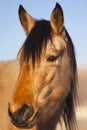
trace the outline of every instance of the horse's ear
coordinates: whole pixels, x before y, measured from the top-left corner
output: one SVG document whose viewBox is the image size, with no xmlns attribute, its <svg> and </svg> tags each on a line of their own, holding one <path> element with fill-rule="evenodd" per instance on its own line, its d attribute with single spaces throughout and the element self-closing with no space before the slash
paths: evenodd
<svg viewBox="0 0 87 130">
<path fill-rule="evenodd" d="M 35 25 L 35 21 L 27 12 L 23 7 L 24 6 L 20 5 L 19 8 L 18 12 L 20 21 L 26 34 L 29 34 L 31 30 L 34 26 Z"/>
<path fill-rule="evenodd" d="M 61 7 L 57 2 L 56 5 L 51 14 L 50 20 L 51 26 L 54 32 L 54 33 L 59 34 L 60 34 L 63 28 L 64 24 L 64 20 L 63 11 Z"/>
</svg>

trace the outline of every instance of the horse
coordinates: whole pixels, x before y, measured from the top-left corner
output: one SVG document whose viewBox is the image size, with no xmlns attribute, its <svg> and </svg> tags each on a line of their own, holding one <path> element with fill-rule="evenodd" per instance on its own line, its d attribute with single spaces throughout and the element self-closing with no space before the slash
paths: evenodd
<svg viewBox="0 0 87 130">
<path fill-rule="evenodd" d="M 50 20 L 41 19 L 41 20 L 34 19 L 24 8 L 21 4 L 19 7 L 19 11 L 18 11 L 21 24 L 27 36 L 25 41 L 18 53 L 18 58 L 20 67 L 18 77 L 14 88 L 10 98 L 8 102 L 8 113 L 11 121 L 13 125 L 20 129 L 46 130 L 55 130 L 58 123 L 62 124 L 62 122 L 64 122 L 65 128 L 68 130 L 75 130 L 77 127 L 76 119 L 75 108 L 77 97 L 77 68 L 75 55 L 74 46 L 71 38 L 64 25 L 64 14 L 62 8 L 58 2 L 55 6 L 51 13 Z"/>
</svg>

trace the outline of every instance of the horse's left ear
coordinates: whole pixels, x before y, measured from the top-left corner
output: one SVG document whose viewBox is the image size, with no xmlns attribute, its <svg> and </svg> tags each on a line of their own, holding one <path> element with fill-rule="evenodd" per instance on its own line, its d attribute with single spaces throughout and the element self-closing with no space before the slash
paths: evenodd
<svg viewBox="0 0 87 130">
<path fill-rule="evenodd" d="M 28 14 L 28 12 L 24 9 L 22 5 L 20 5 L 19 8 L 18 12 L 20 21 L 23 28 L 26 34 L 28 35 L 34 26 L 36 22 L 32 16 Z"/>
<path fill-rule="evenodd" d="M 54 32 L 54 33 L 59 34 L 60 34 L 63 28 L 64 24 L 64 20 L 63 11 L 61 7 L 57 2 L 56 5 L 51 14 L 50 20 L 51 26 Z"/>
</svg>

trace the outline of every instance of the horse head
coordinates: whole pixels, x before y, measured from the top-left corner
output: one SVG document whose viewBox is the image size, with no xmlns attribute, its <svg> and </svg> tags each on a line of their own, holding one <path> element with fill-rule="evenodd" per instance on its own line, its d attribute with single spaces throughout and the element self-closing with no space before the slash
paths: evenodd
<svg viewBox="0 0 87 130">
<path fill-rule="evenodd" d="M 72 128 L 72 122 L 74 122 L 75 118 L 74 108 L 74 104 L 76 92 L 76 64 L 74 52 L 74 48 L 70 37 L 67 32 L 64 26 L 64 16 L 63 11 L 61 7 L 57 2 L 56 5 L 52 12 L 50 17 L 50 21 L 44 20 L 36 20 L 30 15 L 27 12 L 21 5 L 19 8 L 19 15 L 20 21 L 26 34 L 27 34 L 27 37 L 23 45 L 18 54 L 18 58 L 20 63 L 20 71 L 16 85 L 13 94 L 9 103 L 8 111 L 11 118 L 12 123 L 18 127 L 21 128 L 30 128 L 37 124 L 38 128 L 41 121 L 43 124 L 47 122 L 53 122 L 53 118 L 55 123 L 52 123 L 52 128 L 54 128 L 56 123 L 60 120 L 60 116 L 62 116 L 64 120 L 65 124 L 67 128 Z M 70 113 L 70 118 L 69 116 Z"/>
</svg>

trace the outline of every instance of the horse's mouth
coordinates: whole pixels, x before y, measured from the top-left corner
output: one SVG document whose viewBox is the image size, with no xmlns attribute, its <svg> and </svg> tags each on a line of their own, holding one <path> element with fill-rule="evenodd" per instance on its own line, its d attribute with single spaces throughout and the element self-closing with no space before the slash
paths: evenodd
<svg viewBox="0 0 87 130">
<path fill-rule="evenodd" d="M 12 119 L 11 121 L 16 127 L 20 128 L 24 128 L 28 129 L 32 127 L 36 124 L 37 117 L 38 115 L 38 111 L 31 120 L 29 119 L 28 119 L 24 121 Z"/>
</svg>

